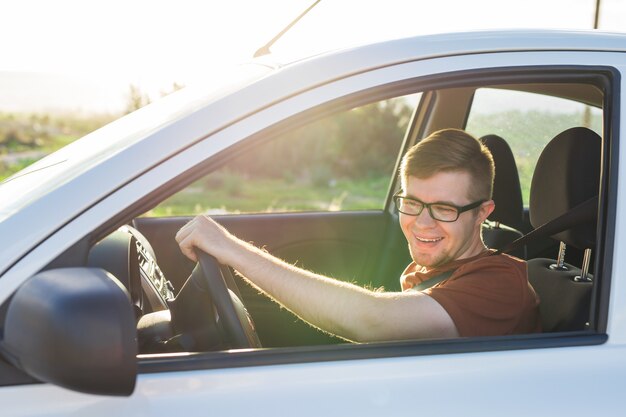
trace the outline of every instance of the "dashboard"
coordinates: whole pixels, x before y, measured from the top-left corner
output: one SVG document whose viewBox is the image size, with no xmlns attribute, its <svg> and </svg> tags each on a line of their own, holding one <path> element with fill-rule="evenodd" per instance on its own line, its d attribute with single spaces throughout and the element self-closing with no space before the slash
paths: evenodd
<svg viewBox="0 0 626 417">
<path fill-rule="evenodd" d="M 150 244 L 142 234 L 130 226 L 123 226 L 97 243 L 90 249 L 87 263 L 89 267 L 95 267 L 104 269 L 113 275 L 128 289 L 138 317 L 148 313 L 169 309 L 169 304 L 175 297 L 173 285 L 166 278 L 156 262 L 156 257 Z"/>
<path fill-rule="evenodd" d="M 157 305 L 167 308 L 167 302 L 174 300 L 174 289 L 171 283 L 165 277 L 155 260 L 151 247 L 146 247 L 142 241 L 134 237 L 132 239 L 135 244 L 138 263 L 142 286 L 150 304 L 153 307 Z"/>
</svg>

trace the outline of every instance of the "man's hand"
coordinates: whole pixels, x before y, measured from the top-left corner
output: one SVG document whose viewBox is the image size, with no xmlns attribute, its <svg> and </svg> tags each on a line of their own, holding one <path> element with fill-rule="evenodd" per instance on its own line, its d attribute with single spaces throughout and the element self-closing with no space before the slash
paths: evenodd
<svg viewBox="0 0 626 417">
<path fill-rule="evenodd" d="M 233 237 L 229 232 L 206 215 L 201 215 L 196 217 L 179 230 L 175 238 L 178 243 L 182 253 L 190 259 L 197 262 L 196 250 L 200 250 L 214 256 L 220 263 L 227 263 L 227 252 Z"/>
</svg>

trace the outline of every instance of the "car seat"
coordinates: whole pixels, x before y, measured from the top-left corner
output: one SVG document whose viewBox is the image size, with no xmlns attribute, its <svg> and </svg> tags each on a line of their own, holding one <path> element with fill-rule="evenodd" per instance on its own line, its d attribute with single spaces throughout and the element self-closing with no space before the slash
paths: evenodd
<svg viewBox="0 0 626 417">
<path fill-rule="evenodd" d="M 480 141 L 489 149 L 493 157 L 495 168 L 495 173 L 492 198 L 495 203 L 495 208 L 482 228 L 484 243 L 491 248 L 500 249 L 523 235 L 520 231 L 523 223 L 523 205 L 520 181 L 516 161 L 509 145 L 502 137 L 493 134 L 481 137 Z M 520 247 L 510 254 L 523 258 L 526 256 L 525 247 Z"/>
<path fill-rule="evenodd" d="M 567 130 L 557 135 L 550 141 L 541 154 L 532 178 L 530 197 L 530 222 L 536 228 L 556 218 L 598 195 L 600 175 L 602 139 L 594 132 L 586 128 L 576 127 Z M 568 264 L 562 259 L 552 259 L 536 258 L 528 261 L 528 274 L 529 280 L 540 298 L 540 310 L 543 332 L 551 332 L 585 330 L 589 319 L 590 305 L 593 277 L 589 272 L 592 250 L 595 246 L 597 215 L 591 219 L 552 236 L 555 239 L 575 248 L 583 250 L 585 255 L 579 267 Z"/>
</svg>

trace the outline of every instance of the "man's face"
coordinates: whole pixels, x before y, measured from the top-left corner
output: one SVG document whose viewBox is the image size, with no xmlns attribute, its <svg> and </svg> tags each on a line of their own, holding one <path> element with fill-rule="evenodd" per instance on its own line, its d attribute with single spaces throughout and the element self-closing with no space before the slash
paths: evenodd
<svg viewBox="0 0 626 417">
<path fill-rule="evenodd" d="M 455 222 L 444 222 L 433 220 L 426 208 L 417 217 L 400 213 L 400 225 L 408 243 L 412 259 L 419 265 L 429 268 L 440 266 L 452 260 L 468 258 L 479 254 L 484 248 L 481 236 L 481 225 L 494 208 L 494 203 L 490 200 L 475 209 L 463 212 Z M 471 181 L 470 175 L 465 172 L 441 172 L 425 179 L 414 177 L 409 177 L 403 195 L 428 203 L 446 203 L 461 207 L 474 202 L 469 199 L 468 192 Z"/>
</svg>

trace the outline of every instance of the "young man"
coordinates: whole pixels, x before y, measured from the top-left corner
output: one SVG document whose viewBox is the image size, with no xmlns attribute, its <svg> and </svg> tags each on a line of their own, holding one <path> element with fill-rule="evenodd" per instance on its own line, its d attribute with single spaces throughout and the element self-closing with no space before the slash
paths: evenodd
<svg viewBox="0 0 626 417">
<path fill-rule="evenodd" d="M 215 256 L 219 262 L 231 266 L 256 287 L 312 325 L 348 340 L 359 342 L 422 338 L 465 337 L 540 332 L 537 297 L 527 279 L 525 262 L 506 255 L 495 255 L 483 245 L 480 226 L 495 208 L 491 198 L 494 173 L 493 160 L 488 150 L 477 140 L 461 130 L 447 129 L 432 134 L 410 149 L 403 159 L 401 170 L 402 191 L 394 198 L 400 214 L 400 225 L 407 240 L 413 261 L 406 269 L 401 278 L 403 292 L 377 292 L 310 272 L 288 264 L 237 238 L 206 216 L 198 216 L 179 231 L 176 237 L 183 254 L 196 261 L 195 248 Z M 447 272 L 449 276 L 432 287 L 420 291 L 412 288 L 422 282 Z"/>
</svg>

